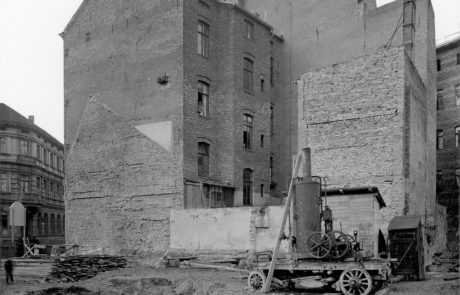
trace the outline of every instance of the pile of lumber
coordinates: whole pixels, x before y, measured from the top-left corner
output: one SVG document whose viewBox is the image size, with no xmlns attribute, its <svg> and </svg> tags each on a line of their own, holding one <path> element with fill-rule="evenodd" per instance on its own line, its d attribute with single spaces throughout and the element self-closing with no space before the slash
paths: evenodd
<svg viewBox="0 0 460 295">
<path fill-rule="evenodd" d="M 127 263 L 126 258 L 122 256 L 106 255 L 79 255 L 75 256 L 62 257 L 54 266 L 47 280 L 54 281 L 78 281 L 88 279 L 94 277 L 100 272 L 126 267 Z"/>
<path fill-rule="evenodd" d="M 246 251 L 179 251 L 176 249 L 170 249 L 168 252 L 163 258 L 164 263 L 158 264 L 161 266 L 165 266 L 187 268 L 200 268 L 242 272 L 247 272 L 248 252 Z"/>
</svg>

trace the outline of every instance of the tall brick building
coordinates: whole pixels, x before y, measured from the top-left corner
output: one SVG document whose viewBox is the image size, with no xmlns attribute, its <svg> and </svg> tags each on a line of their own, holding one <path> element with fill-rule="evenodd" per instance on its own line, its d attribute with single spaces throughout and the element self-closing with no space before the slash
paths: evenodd
<svg viewBox="0 0 460 295">
<path fill-rule="evenodd" d="M 28 238 L 37 237 L 42 244 L 58 244 L 64 242 L 64 204 L 63 199 L 64 157 L 63 152 L 64 146 L 57 140 L 35 124 L 33 116 L 26 118 L 1 102 L 0 105 L 0 199 L 1 227 L 3 240 L 2 247 L 4 256 L 17 256 L 16 241 L 11 241 L 11 228 L 8 222 L 9 208 L 13 202 L 18 201 L 22 203 L 26 209 L 26 234 Z M 20 228 L 15 228 L 15 237 L 22 237 L 22 232 Z"/>
<path fill-rule="evenodd" d="M 447 243 L 449 251 L 458 251 L 459 243 L 459 222 L 458 218 L 459 202 L 460 170 L 460 37 L 459 37 L 437 47 L 437 69 L 438 73 L 437 96 L 437 202 L 447 207 L 448 230 L 447 235 Z"/>
<path fill-rule="evenodd" d="M 212 0 L 188 1 L 90 1 L 83 3 L 63 32 L 65 55 L 65 132 L 67 171 L 66 185 L 67 235 L 69 242 L 92 247 L 103 247 L 115 251 L 143 249 L 154 253 L 165 249 L 168 245 L 169 211 L 176 208 L 246 206 L 279 203 L 280 199 L 272 199 L 270 191 L 276 188 L 271 172 L 273 109 L 279 96 L 279 53 L 283 40 L 272 27 L 258 17 L 235 5 Z"/>
<path fill-rule="evenodd" d="M 443 238 L 436 219 L 435 176 L 436 158 L 435 147 L 436 111 L 435 88 L 436 83 L 435 60 L 434 16 L 430 1 L 397 1 L 376 9 L 372 16 L 394 20 L 391 31 L 382 30 L 387 40 L 371 52 L 363 52 L 362 56 L 312 70 L 302 76 L 299 82 L 299 142 L 312 147 L 312 171 L 328 177 L 328 184 L 335 187 L 377 186 L 387 205 L 381 212 L 383 223 L 380 228 L 386 229 L 391 219 L 398 215 L 420 215 L 425 226 L 428 264 L 431 254 L 438 250 L 435 241 Z M 361 41 L 363 46 L 369 45 L 366 34 Z"/>
<path fill-rule="evenodd" d="M 384 213 L 387 219 L 399 214 L 417 213 L 432 216 L 434 206 L 435 156 L 435 56 L 433 11 L 429 0 L 400 0 L 377 8 L 374 0 L 252 0 L 104 1 L 86 0 L 64 30 L 65 96 L 65 132 L 67 171 L 66 185 L 67 235 L 70 242 L 118 251 L 143 249 L 152 252 L 164 250 L 168 245 L 169 209 L 185 208 L 277 204 L 290 179 L 292 157 L 305 143 L 304 106 L 318 113 L 317 119 L 332 120 L 356 112 L 364 116 L 390 112 L 381 101 L 394 93 L 394 101 L 402 105 L 394 121 L 382 121 L 380 128 L 386 129 L 389 139 L 377 137 L 370 147 L 368 163 L 355 165 L 350 157 L 340 168 L 333 150 L 326 154 L 328 142 L 340 139 L 320 134 L 307 142 L 313 147 L 313 163 L 327 159 L 322 169 L 313 166 L 315 174 L 330 176 L 334 185 L 377 186 L 388 204 L 393 199 L 403 202 L 406 207 L 391 207 Z M 295 82 L 303 73 L 324 69 L 326 76 L 346 63 L 366 71 L 377 65 L 384 70 L 379 80 L 390 85 L 389 89 L 372 84 L 357 83 L 362 92 L 358 96 L 370 106 L 370 110 L 356 110 L 351 106 L 337 109 L 347 101 L 346 97 L 330 93 L 338 101 L 333 101 L 323 95 L 310 107 L 308 97 L 297 97 L 298 86 Z M 388 183 L 385 177 L 372 181 L 378 170 L 404 164 L 404 170 Z M 371 161 L 372 146 L 385 151 L 382 168 Z M 321 76 L 316 81 L 319 93 L 328 79 Z M 349 177 L 340 181 L 327 172 L 337 167 L 336 175 Z M 355 166 L 366 168 L 350 175 L 344 172 Z M 405 105 L 405 98 L 424 102 Z M 368 125 L 369 133 L 379 134 L 374 125 Z M 396 147 L 405 144 L 399 158 Z M 353 159 L 358 159 L 358 148 Z"/>
</svg>

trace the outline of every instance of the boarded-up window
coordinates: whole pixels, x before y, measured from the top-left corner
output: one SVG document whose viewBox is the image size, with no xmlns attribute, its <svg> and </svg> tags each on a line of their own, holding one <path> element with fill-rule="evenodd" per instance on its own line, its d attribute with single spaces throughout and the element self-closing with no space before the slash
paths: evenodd
<svg viewBox="0 0 460 295">
<path fill-rule="evenodd" d="M 253 183 L 253 171 L 250 169 L 244 169 L 243 172 L 243 205 L 252 205 L 252 201 Z"/>
<path fill-rule="evenodd" d="M 204 142 L 199 142 L 198 145 L 198 176 L 201 177 L 208 177 L 209 175 L 209 144 L 208 144 Z"/>
</svg>

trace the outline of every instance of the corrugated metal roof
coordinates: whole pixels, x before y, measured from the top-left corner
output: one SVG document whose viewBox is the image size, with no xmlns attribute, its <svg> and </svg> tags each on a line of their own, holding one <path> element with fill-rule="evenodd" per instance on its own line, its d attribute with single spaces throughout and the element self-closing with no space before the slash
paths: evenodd
<svg viewBox="0 0 460 295">
<path fill-rule="evenodd" d="M 389 231 L 397 230 L 410 229 L 414 229 L 418 228 L 418 227 L 421 222 L 421 217 L 417 215 L 408 215 L 404 216 L 397 216 L 392 219 L 389 225 L 388 230 Z"/>
</svg>

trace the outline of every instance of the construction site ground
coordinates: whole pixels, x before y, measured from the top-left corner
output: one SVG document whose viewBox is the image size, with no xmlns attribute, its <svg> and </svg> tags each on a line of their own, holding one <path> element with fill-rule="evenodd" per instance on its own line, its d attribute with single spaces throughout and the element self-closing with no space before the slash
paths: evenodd
<svg viewBox="0 0 460 295">
<path fill-rule="evenodd" d="M 26 294 L 31 295 L 54 294 L 105 294 L 109 295 L 130 294 L 157 294 L 168 295 L 172 294 L 195 295 L 216 295 L 257 294 L 247 289 L 246 277 L 243 273 L 215 270 L 168 268 L 159 269 L 136 266 L 100 273 L 94 278 L 78 282 L 68 283 L 32 282 L 16 282 L 12 285 L 6 285 L 3 277 L 0 286 L 0 295 Z M 436 271 L 428 272 L 426 281 L 404 281 L 391 284 L 377 292 L 377 294 L 418 295 L 427 295 L 438 294 L 455 295 L 459 294 L 459 274 L 450 272 L 444 269 L 439 269 Z M 275 291 L 270 294 L 320 294 L 325 292 L 317 291 L 318 292 L 295 290 Z"/>
</svg>

